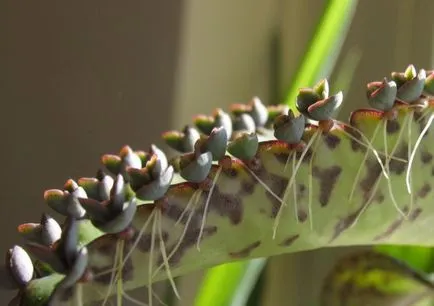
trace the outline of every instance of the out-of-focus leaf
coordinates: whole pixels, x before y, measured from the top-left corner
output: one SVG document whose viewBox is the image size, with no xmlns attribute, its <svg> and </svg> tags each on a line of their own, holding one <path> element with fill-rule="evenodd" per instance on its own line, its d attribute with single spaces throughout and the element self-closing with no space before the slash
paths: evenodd
<svg viewBox="0 0 434 306">
<path fill-rule="evenodd" d="M 386 254 L 405 262 L 413 268 L 427 273 L 431 273 L 434 272 L 434 248 L 418 246 L 411 246 L 389 245 L 380 245 L 375 247 L 376 251 Z"/>
<path fill-rule="evenodd" d="M 430 306 L 434 305 L 434 285 L 429 279 L 427 275 L 415 270 L 403 262 L 392 257 L 375 251 L 362 251 L 341 259 L 325 280 L 321 295 L 321 306 L 328 306 Z"/>
<path fill-rule="evenodd" d="M 357 4 L 357 0 L 330 0 L 326 6 L 325 11 L 317 25 L 316 29 L 305 54 L 302 60 L 289 89 L 284 103 L 292 107 L 294 104 L 300 87 L 311 86 L 318 81 L 318 78 L 327 78 L 333 69 L 348 30 L 356 9 Z"/>
<path fill-rule="evenodd" d="M 266 263 L 266 260 L 262 258 L 258 258 L 248 262 L 248 266 L 244 273 L 243 279 L 239 283 L 234 293 L 233 298 L 230 304 L 232 306 L 246 305 L 258 279 Z M 257 293 L 258 297 L 260 295 Z"/>
<path fill-rule="evenodd" d="M 195 305 L 232 306 L 237 306 L 246 305 L 250 295 L 255 286 L 256 283 L 266 262 L 265 258 L 259 258 L 254 260 L 230 263 L 218 266 L 208 271 L 205 276 L 200 293 L 196 296 Z"/>
<path fill-rule="evenodd" d="M 362 56 L 362 52 L 360 48 L 352 47 L 344 57 L 340 65 L 339 70 L 335 71 L 336 78 L 331 85 L 331 92 L 335 92 L 342 91 L 346 95 L 350 87 L 357 68 L 360 62 Z"/>
<path fill-rule="evenodd" d="M 195 302 L 195 306 L 200 306 L 204 305 L 211 306 L 225 306 L 229 305 L 241 280 L 243 279 L 248 267 L 248 261 L 241 262 L 236 262 L 220 265 L 208 270 L 204 278 L 201 288 L 196 297 Z"/>
</svg>

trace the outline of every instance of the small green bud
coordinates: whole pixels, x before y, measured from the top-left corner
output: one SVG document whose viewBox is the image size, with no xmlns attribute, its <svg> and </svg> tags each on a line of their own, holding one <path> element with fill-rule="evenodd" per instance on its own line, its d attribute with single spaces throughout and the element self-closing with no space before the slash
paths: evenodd
<svg viewBox="0 0 434 306">
<path fill-rule="evenodd" d="M 411 80 L 416 77 L 417 74 L 416 69 L 414 65 L 409 65 L 406 69 L 404 73 L 404 76 L 406 80 Z"/>
<path fill-rule="evenodd" d="M 322 99 L 324 99 L 328 98 L 329 94 L 329 84 L 327 80 L 328 79 L 323 79 L 316 84 L 313 89 Z"/>
<path fill-rule="evenodd" d="M 343 94 L 341 91 L 336 94 L 331 96 L 326 99 L 319 101 L 314 104 L 310 105 L 308 109 L 309 117 L 314 120 L 319 121 L 326 120 L 330 120 L 334 114 L 341 105 L 343 101 Z"/>
<path fill-rule="evenodd" d="M 238 132 L 233 141 L 229 143 L 228 148 L 228 152 L 237 158 L 241 160 L 250 160 L 255 156 L 258 149 L 258 138 L 256 133 Z"/>
<path fill-rule="evenodd" d="M 274 135 L 277 139 L 285 142 L 291 144 L 296 144 L 300 143 L 302 137 L 304 132 L 306 120 L 305 121 L 305 116 L 301 114 L 296 118 L 291 110 L 290 110 L 287 115 L 281 115 L 276 118 L 274 125 Z"/>
<path fill-rule="evenodd" d="M 203 181 L 208 175 L 212 165 L 212 153 L 208 151 L 203 153 L 193 152 L 195 153 L 189 153 L 185 154 L 180 157 L 180 175 L 185 179 L 190 182 L 199 183 Z"/>
<path fill-rule="evenodd" d="M 253 119 L 257 127 L 261 127 L 265 125 L 267 121 L 268 117 L 268 111 L 264 104 L 262 102 L 258 97 L 253 97 L 249 104 L 250 108 L 251 108 L 250 113 L 250 115 Z"/>
<path fill-rule="evenodd" d="M 313 104 L 322 99 L 322 97 L 316 92 L 312 89 L 308 88 L 304 88 L 299 90 L 299 92 L 297 96 L 296 106 L 299 112 L 307 116 L 308 114 L 308 107 Z"/>
<path fill-rule="evenodd" d="M 413 65 L 409 65 L 404 73 L 400 72 L 392 72 L 392 78 L 397 85 L 397 98 L 405 102 L 410 103 L 416 101 L 420 97 L 423 92 L 424 87 L 426 78 L 426 73 L 424 69 L 420 69 L 418 73 Z"/>
<path fill-rule="evenodd" d="M 201 152 L 210 151 L 212 154 L 214 160 L 219 160 L 225 155 L 228 138 L 225 127 L 214 127 L 209 136 L 204 136 L 199 143 Z"/>
<path fill-rule="evenodd" d="M 367 92 L 368 102 L 373 108 L 385 111 L 390 110 L 393 106 L 396 99 L 397 91 L 397 87 L 394 81 L 388 81 L 385 79 L 381 82 L 374 82 L 368 83 L 367 88 Z"/>
<path fill-rule="evenodd" d="M 235 131 L 245 131 L 249 133 L 252 133 L 256 131 L 256 127 L 254 119 L 248 114 L 244 113 L 237 116 L 235 117 L 233 122 L 234 126 L 233 127 Z"/>
</svg>

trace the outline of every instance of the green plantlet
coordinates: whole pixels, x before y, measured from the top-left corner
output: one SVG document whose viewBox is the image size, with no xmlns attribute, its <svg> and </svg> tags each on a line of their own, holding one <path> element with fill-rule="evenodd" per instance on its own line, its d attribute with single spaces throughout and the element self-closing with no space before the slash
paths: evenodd
<svg viewBox="0 0 434 306">
<path fill-rule="evenodd" d="M 169 146 L 180 153 L 171 160 L 153 144 L 148 151 L 135 151 L 126 145 L 118 155 L 104 155 L 102 161 L 109 174 L 99 170 L 95 178 L 80 178 L 68 181 L 62 189 L 52 189 L 45 192 L 45 202 L 53 209 L 67 217 L 60 227 L 51 217 L 44 216 L 40 223 L 20 225 L 19 230 L 26 240 L 23 247 L 15 246 L 7 253 L 6 268 L 18 292 L 15 301 L 23 305 L 89 305 L 93 302 L 104 304 L 110 296 L 133 300 L 127 293 L 131 289 L 147 286 L 149 298 L 153 296 L 152 284 L 168 279 L 177 295 L 174 277 L 223 263 L 327 247 L 384 244 L 434 245 L 434 235 L 419 235 L 431 230 L 433 220 L 434 152 L 432 130 L 434 99 L 432 95 L 432 73 L 427 79 L 423 70 L 417 73 L 411 65 L 405 72 L 392 74 L 393 79 L 368 83 L 367 96 L 371 108 L 353 110 L 348 124 L 333 119 L 333 115 L 345 100 L 342 93 L 329 93 L 328 81 L 324 80 L 311 89 L 301 89 L 297 98 L 297 116 L 285 106 L 264 106 L 257 97 L 245 105 L 234 105 L 228 114 L 219 108 L 212 116 L 199 115 L 193 120 L 196 127 L 188 126 L 181 132 L 173 131 L 162 134 Z"/>
</svg>

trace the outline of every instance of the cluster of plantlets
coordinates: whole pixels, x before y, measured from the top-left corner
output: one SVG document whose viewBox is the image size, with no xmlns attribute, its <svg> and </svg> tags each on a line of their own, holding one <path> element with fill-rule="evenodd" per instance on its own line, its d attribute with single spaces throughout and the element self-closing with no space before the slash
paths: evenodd
<svg viewBox="0 0 434 306">
<path fill-rule="evenodd" d="M 170 158 L 153 144 L 148 151 L 136 151 L 125 145 L 118 155 L 107 154 L 101 158 L 107 172 L 98 170 L 96 177 L 68 180 L 62 189 L 47 190 L 43 197 L 50 208 L 67 217 L 61 226 L 45 213 L 40 222 L 19 225 L 18 230 L 26 240 L 25 247 L 15 246 L 7 252 L 6 264 L 12 287 L 19 289 L 14 302 L 20 305 L 82 305 L 96 301 L 106 302 L 111 295 L 117 294 L 119 306 L 123 297 L 143 306 L 126 293 L 130 289 L 147 286 L 149 297 L 153 297 L 152 284 L 168 278 L 177 293 L 173 277 L 224 262 L 266 256 L 330 246 L 384 243 L 434 244 L 434 237 L 418 236 L 421 230 L 429 230 L 434 211 L 429 200 L 434 172 L 434 147 L 429 145 L 429 130 L 434 119 L 434 73 L 409 66 L 403 73 L 392 73 L 391 79 L 367 84 L 367 99 L 372 108 L 353 111 L 348 125 L 332 118 L 343 101 L 342 92 L 330 95 L 328 82 L 324 80 L 313 87 L 299 90 L 294 111 L 283 105 L 265 107 L 257 97 L 247 104 L 233 104 L 228 114 L 219 108 L 210 116 L 201 115 L 194 118 L 194 126 L 187 126 L 181 131 L 170 131 L 163 134 L 166 143 L 180 154 Z"/>
</svg>

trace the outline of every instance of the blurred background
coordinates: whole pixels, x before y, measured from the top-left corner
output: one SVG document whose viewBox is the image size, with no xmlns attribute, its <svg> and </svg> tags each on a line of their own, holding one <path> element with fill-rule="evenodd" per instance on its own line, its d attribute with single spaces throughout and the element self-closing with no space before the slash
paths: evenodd
<svg viewBox="0 0 434 306">
<path fill-rule="evenodd" d="M 225 108 L 233 102 L 246 102 L 256 94 L 268 105 L 282 102 L 327 1 L 323 0 L 218 0 L 106 1 L 40 2 L 2 0 L 0 4 L 0 85 L 2 148 L 0 152 L 2 161 L 0 229 L 1 234 L 0 249 L 3 253 L 20 239 L 15 231 L 18 224 L 38 221 L 42 212 L 49 210 L 44 205 L 42 196 L 45 189 L 62 187 L 66 179 L 94 175 L 102 153 L 117 153 L 123 145 L 128 144 L 135 148 L 147 149 L 152 142 L 161 146 L 160 133 L 169 129 L 179 129 L 197 113 L 210 113 L 217 106 Z M 434 0 L 360 0 L 334 69 L 338 71 L 348 64 L 349 55 L 355 62 L 353 79 L 346 91 L 341 119 L 346 120 L 351 109 L 366 105 L 365 86 L 367 82 L 380 79 L 395 70 L 403 71 L 409 63 L 419 68 L 433 68 L 433 22 Z M 324 275 L 339 256 L 348 250 L 328 249 L 271 258 L 263 278 L 265 289 L 260 305 L 310 305 L 314 301 Z M 183 300 L 178 305 L 191 306 L 204 272 L 199 272 L 178 279 Z M 13 292 L 1 291 L 0 301 L 9 301 Z M 333 72 L 330 76 L 332 87 L 335 76 Z"/>
</svg>

